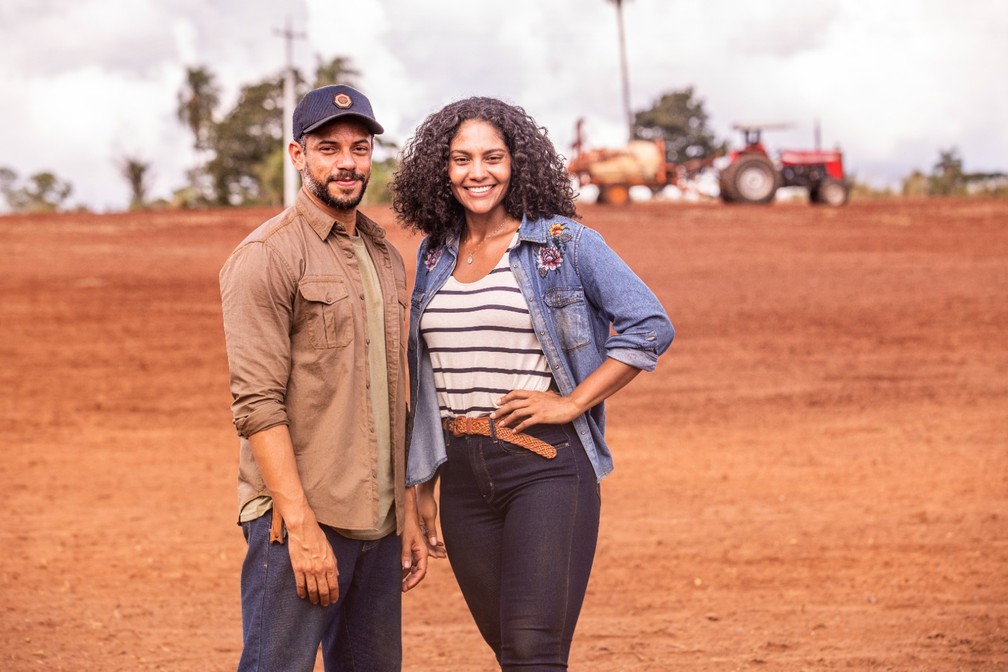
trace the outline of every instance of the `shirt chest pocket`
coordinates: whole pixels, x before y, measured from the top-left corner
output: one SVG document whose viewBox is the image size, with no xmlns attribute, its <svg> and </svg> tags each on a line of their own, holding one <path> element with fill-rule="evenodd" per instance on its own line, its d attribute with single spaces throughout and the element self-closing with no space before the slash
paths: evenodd
<svg viewBox="0 0 1008 672">
<path fill-rule="evenodd" d="M 320 349 L 345 347 L 352 341 L 354 328 L 353 311 L 348 291 L 344 283 L 338 280 L 306 280 L 299 283 L 298 290 L 302 300 L 302 322 L 313 347 Z"/>
<path fill-rule="evenodd" d="M 586 301 L 583 290 L 579 287 L 553 287 L 546 290 L 543 297 L 553 321 L 560 342 L 559 346 L 565 350 L 572 350 L 587 345 L 590 341 L 590 328 Z"/>
</svg>

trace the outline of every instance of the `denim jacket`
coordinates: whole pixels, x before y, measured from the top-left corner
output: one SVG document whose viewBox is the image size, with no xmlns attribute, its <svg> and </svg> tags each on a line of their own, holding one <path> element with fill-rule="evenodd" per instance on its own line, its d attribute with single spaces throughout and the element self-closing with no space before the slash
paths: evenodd
<svg viewBox="0 0 1008 672">
<path fill-rule="evenodd" d="M 531 320 L 561 395 L 567 395 L 609 357 L 645 371 L 655 370 L 658 356 L 668 348 L 674 336 L 672 324 L 656 296 L 595 231 L 564 216 L 530 221 L 524 217 L 518 233 L 519 241 L 509 254 L 510 267 L 529 307 Z M 411 408 L 408 438 L 407 486 L 431 480 L 447 458 L 430 356 L 418 330 L 424 310 L 451 275 L 457 262 L 458 240 L 450 240 L 440 248 L 430 249 L 426 238 L 418 248 L 417 269 L 410 311 L 408 349 Z M 613 470 L 612 456 L 604 440 L 604 406 L 602 402 L 572 421 L 582 444 L 593 465 L 598 481 Z"/>
</svg>

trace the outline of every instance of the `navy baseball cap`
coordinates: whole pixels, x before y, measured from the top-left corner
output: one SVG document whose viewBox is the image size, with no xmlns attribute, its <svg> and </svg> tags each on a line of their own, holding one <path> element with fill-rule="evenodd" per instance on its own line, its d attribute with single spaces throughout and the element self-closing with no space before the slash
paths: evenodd
<svg viewBox="0 0 1008 672">
<path fill-rule="evenodd" d="M 352 87 L 341 85 L 331 85 L 309 91 L 300 101 L 293 112 L 293 139 L 298 142 L 304 134 L 312 131 L 331 121 L 343 117 L 360 119 L 375 135 L 383 134 L 384 129 L 375 119 L 370 102 L 366 96 Z"/>
</svg>

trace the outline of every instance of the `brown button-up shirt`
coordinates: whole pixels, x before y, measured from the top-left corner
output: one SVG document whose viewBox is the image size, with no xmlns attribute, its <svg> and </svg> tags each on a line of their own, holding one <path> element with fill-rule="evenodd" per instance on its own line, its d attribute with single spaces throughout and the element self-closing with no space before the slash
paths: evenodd
<svg viewBox="0 0 1008 672">
<path fill-rule="evenodd" d="M 379 511 L 377 444 L 368 386 L 369 370 L 364 291 L 352 244 L 344 228 L 326 215 L 301 191 L 294 206 L 258 227 L 233 252 L 221 270 L 220 281 L 234 423 L 241 441 L 238 486 L 239 510 L 253 498 L 269 495 L 246 437 L 283 423 L 289 428 L 302 485 L 318 523 L 347 530 L 376 530 L 387 511 Z M 401 254 L 386 241 L 383 229 L 359 212 L 356 227 L 372 258 L 384 296 L 386 352 L 397 529 L 401 534 L 404 517 L 406 395 L 404 366 L 405 358 L 406 275 Z"/>
</svg>

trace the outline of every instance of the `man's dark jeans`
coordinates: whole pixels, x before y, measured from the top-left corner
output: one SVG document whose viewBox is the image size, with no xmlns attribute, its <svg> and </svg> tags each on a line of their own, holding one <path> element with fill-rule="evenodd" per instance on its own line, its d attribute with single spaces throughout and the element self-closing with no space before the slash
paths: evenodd
<svg viewBox="0 0 1008 672">
<path fill-rule="evenodd" d="M 583 601 L 594 556 L 599 523 L 600 497 L 594 470 L 571 425 L 532 427 L 528 433 L 557 446 L 558 455 L 550 461 L 528 450 L 490 437 L 470 436 L 456 437 L 447 432 L 448 460 L 441 470 L 440 510 L 444 539 L 453 571 L 480 632 L 496 654 L 502 670 L 566 670 L 572 637 Z"/>
<path fill-rule="evenodd" d="M 244 645 L 238 672 L 312 672 L 320 643 L 326 670 L 344 672 L 399 672 L 401 668 L 401 543 L 394 533 L 376 541 L 349 540 L 326 526 L 322 526 L 337 558 L 339 597 L 336 603 L 323 608 L 297 596 L 287 543 L 269 543 L 272 516 L 270 512 L 243 525 L 243 532 L 249 545 L 242 571 L 242 612 Z"/>
</svg>

